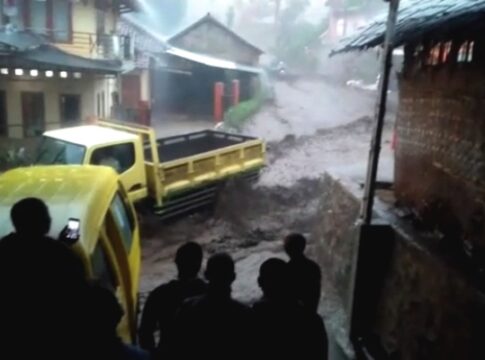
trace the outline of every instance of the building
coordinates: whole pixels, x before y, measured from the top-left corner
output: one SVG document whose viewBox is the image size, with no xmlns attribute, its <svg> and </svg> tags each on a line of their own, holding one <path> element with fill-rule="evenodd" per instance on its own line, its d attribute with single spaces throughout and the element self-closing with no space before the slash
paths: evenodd
<svg viewBox="0 0 485 360">
<path fill-rule="evenodd" d="M 9 0 L 0 2 L 0 135 L 15 138 L 36 136 L 47 129 L 74 124 L 95 117 L 109 117 L 112 108 L 118 101 L 118 74 L 131 63 L 132 52 L 130 38 L 116 35 L 117 23 L 121 13 L 135 10 L 134 0 L 99 1 L 95 0 L 70 1 L 50 0 L 41 1 L 33 0 Z"/>
<path fill-rule="evenodd" d="M 209 13 L 208 14 L 189 26 L 168 39 L 168 43 L 174 46 L 191 52 L 203 54 L 223 59 L 250 66 L 259 66 L 259 58 L 264 52 L 250 43 L 219 21 Z"/>
<path fill-rule="evenodd" d="M 134 39 L 135 53 L 135 69 L 122 75 L 122 108 L 128 119 L 143 122 L 140 115 L 148 108 L 151 120 L 161 124 L 165 122 L 175 122 L 179 119 L 209 120 L 214 113 L 215 83 L 224 83 L 223 101 L 225 110 L 233 103 L 235 80 L 238 84 L 238 99 L 242 101 L 251 98 L 256 92 L 260 72 L 259 59 L 262 51 L 242 38 L 217 20 L 212 15 L 208 14 L 201 19 L 166 40 L 149 26 L 140 23 L 136 16 L 126 16 L 121 23 L 120 33 Z"/>
<path fill-rule="evenodd" d="M 168 47 L 161 35 L 151 29 L 140 22 L 136 17 L 130 16 L 124 16 L 119 23 L 118 29 L 118 33 L 123 36 L 133 39 L 134 45 L 134 68 L 122 74 L 121 79 L 121 107 L 118 116 L 124 120 L 147 124 L 150 122 L 152 103 L 152 78 L 150 68 L 152 62 L 162 58 Z"/>
<path fill-rule="evenodd" d="M 224 83 L 224 93 L 223 100 L 225 110 L 229 107 L 233 98 L 234 80 L 239 83 L 239 98 L 242 102 L 252 97 L 257 93 L 260 69 L 259 60 L 263 51 L 250 43 L 215 18 L 210 13 L 166 40 L 169 46 L 161 64 L 153 69 L 154 83 L 154 92 L 160 96 L 155 99 L 154 107 L 159 112 L 167 111 L 178 113 L 183 112 L 203 116 L 212 115 L 214 111 L 214 87 L 216 83 Z M 174 85 L 178 84 L 175 92 Z"/>
<path fill-rule="evenodd" d="M 485 0 L 431 0 L 404 2 L 399 12 L 393 46 L 404 46 L 404 64 L 399 77 L 400 94 L 396 123 L 395 178 L 385 204 L 379 196 L 376 200 L 374 224 L 385 224 L 393 230 L 356 243 L 356 234 L 348 230 L 345 238 L 338 229 L 351 229 L 359 212 L 359 202 L 351 199 L 356 197 L 340 183 L 327 192 L 326 203 L 335 202 L 334 212 L 324 220 L 320 253 L 329 275 L 347 298 L 353 297 L 352 324 L 358 324 L 360 343 L 367 341 L 375 349 L 380 348 L 383 352 L 375 358 L 412 359 L 485 359 L 485 349 L 481 336 L 485 330 L 484 273 L 485 261 L 485 123 L 483 119 L 485 86 Z M 382 16 L 343 42 L 336 52 L 358 51 L 382 46 L 386 32 L 386 19 Z M 349 296 L 348 287 L 356 279 L 355 292 Z M 341 206 L 354 201 L 352 210 Z M 354 279 L 351 274 L 357 268 Z"/>
<path fill-rule="evenodd" d="M 382 2 L 373 0 L 356 0 L 352 1 L 346 0 L 329 0 L 327 3 L 330 9 L 329 18 L 329 27 L 327 32 L 323 35 L 323 39 L 327 42 L 334 44 L 343 38 L 352 35 L 369 22 L 375 15 L 381 11 L 383 7 Z"/>
</svg>

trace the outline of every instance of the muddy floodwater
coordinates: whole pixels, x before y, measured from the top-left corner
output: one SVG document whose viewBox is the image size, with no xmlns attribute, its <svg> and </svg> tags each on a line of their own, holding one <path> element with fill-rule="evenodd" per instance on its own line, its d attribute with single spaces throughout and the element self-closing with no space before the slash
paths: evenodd
<svg viewBox="0 0 485 360">
<path fill-rule="evenodd" d="M 221 192 L 213 213 L 200 213 L 162 225 L 157 217 L 143 217 L 143 266 L 141 288 L 142 298 L 157 285 L 172 278 L 176 275 L 173 257 L 177 247 L 185 241 L 195 241 L 203 245 L 207 256 L 218 251 L 227 251 L 236 259 L 237 277 L 233 287 L 233 294 L 239 300 L 250 303 L 262 295 L 256 281 L 259 267 L 264 260 L 272 256 L 286 258 L 282 250 L 282 239 L 289 232 L 296 231 L 306 234 L 310 241 L 308 253 L 312 257 L 312 237 L 321 215 L 322 173 L 329 172 L 334 176 L 363 184 L 372 130 L 373 94 L 323 82 L 302 82 L 292 84 L 280 83 L 276 84 L 277 102 L 266 107 L 244 129 L 243 133 L 264 138 L 267 142 L 267 166 L 262 172 L 258 182 L 252 185 L 238 181 L 227 183 Z M 331 289 L 324 286 L 320 311 L 332 336 L 345 339 L 342 326 L 346 323 L 344 308 Z M 385 130 L 379 179 L 385 181 L 393 178 L 392 150 L 390 144 L 393 124 L 388 124 Z"/>
</svg>

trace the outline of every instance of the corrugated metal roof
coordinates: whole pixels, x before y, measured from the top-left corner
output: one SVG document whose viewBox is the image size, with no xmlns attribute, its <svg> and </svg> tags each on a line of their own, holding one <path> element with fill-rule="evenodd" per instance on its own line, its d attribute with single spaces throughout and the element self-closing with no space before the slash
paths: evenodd
<svg viewBox="0 0 485 360">
<path fill-rule="evenodd" d="M 402 2 L 399 12 L 394 42 L 394 46 L 398 47 L 410 42 L 418 40 L 424 36 L 431 34 L 435 37 L 444 39 L 451 38 L 450 34 L 459 29 L 470 26 L 483 25 L 485 22 L 485 0 L 410 0 Z M 387 15 L 384 14 L 378 17 L 367 26 L 348 38 L 344 39 L 341 43 L 331 54 L 359 50 L 363 50 L 377 46 L 383 43 L 386 30 L 386 23 Z"/>
<path fill-rule="evenodd" d="M 264 51 L 255 46 L 228 27 L 219 21 L 209 13 L 208 14 L 179 32 L 171 36 L 168 40 L 169 43 L 173 43 L 187 34 L 198 27 L 206 23 L 210 23 L 220 28 L 231 36 L 239 42 L 250 48 L 254 51 L 260 54 L 264 54 Z"/>
<path fill-rule="evenodd" d="M 0 57 L 0 65 L 10 67 L 19 66 L 17 67 L 34 68 L 53 70 L 78 71 L 87 71 L 108 74 L 116 74 L 122 71 L 122 63 L 118 60 L 114 60 L 92 59 L 75 55 L 62 50 L 50 44 L 41 36 L 29 31 L 11 31 L 5 28 L 0 34 L 0 43 L 8 46 L 7 52 Z"/>
<path fill-rule="evenodd" d="M 71 54 L 63 51 L 51 45 L 42 45 L 37 48 L 20 53 L 17 56 L 23 60 L 32 62 L 41 65 L 54 66 L 58 69 L 64 69 L 67 71 L 88 71 L 104 73 L 110 73 L 115 74 L 121 71 L 121 61 L 115 60 L 109 60 L 91 59 Z"/>
<path fill-rule="evenodd" d="M 188 51 L 174 47 L 170 47 L 170 48 L 166 50 L 166 53 L 174 56 L 195 62 L 201 64 L 212 67 L 221 68 L 223 69 L 241 71 L 255 73 L 261 73 L 261 68 L 241 64 L 227 60 Z"/>
<path fill-rule="evenodd" d="M 26 31 L 14 31 L 2 30 L 0 33 L 0 43 L 8 46 L 18 51 L 22 51 L 48 43 L 45 39 L 39 35 Z"/>
</svg>

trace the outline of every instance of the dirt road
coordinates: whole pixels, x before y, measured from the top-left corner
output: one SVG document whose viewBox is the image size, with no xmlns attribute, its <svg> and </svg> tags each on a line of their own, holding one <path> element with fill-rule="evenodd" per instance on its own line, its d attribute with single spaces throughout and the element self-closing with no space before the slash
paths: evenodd
<svg viewBox="0 0 485 360">
<path fill-rule="evenodd" d="M 272 256 L 283 257 L 281 240 L 288 231 L 297 231 L 307 234 L 311 240 L 312 230 L 319 220 L 319 193 L 322 193 L 320 179 L 323 172 L 329 172 L 356 182 L 363 182 L 372 128 L 371 123 L 375 94 L 322 82 L 301 81 L 294 84 L 278 83 L 276 87 L 277 100 L 275 105 L 269 105 L 246 126 L 244 133 L 264 138 L 268 143 L 268 165 L 261 175 L 259 182 L 253 188 L 238 182 L 228 184 L 218 200 L 215 216 L 200 214 L 161 227 L 156 219 L 145 219 L 144 227 L 142 293 L 146 293 L 158 284 L 175 276 L 175 269 L 172 260 L 176 248 L 180 243 L 190 240 L 203 244 L 208 254 L 218 251 L 228 251 L 236 258 L 238 277 L 234 285 L 234 297 L 246 302 L 252 302 L 261 295 L 256 280 L 259 267 L 264 260 Z M 345 336 L 341 332 L 345 317 L 338 299 L 332 293 L 332 289 L 326 289 L 320 310 L 333 337 L 342 338 L 341 342 L 345 342 Z M 389 144 L 391 131 L 389 126 L 385 132 L 385 141 L 379 177 L 383 180 L 390 180 L 392 176 L 392 154 Z"/>
</svg>

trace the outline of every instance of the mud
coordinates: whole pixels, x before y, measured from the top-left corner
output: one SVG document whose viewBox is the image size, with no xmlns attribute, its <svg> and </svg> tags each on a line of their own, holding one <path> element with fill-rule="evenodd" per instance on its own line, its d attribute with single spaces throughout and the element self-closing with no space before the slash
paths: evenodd
<svg viewBox="0 0 485 360">
<path fill-rule="evenodd" d="M 290 231 L 302 232 L 308 236 L 310 257 L 315 239 L 314 230 L 321 220 L 321 195 L 324 191 L 321 179 L 324 172 L 358 183 L 363 183 L 372 130 L 373 96 L 368 93 L 323 83 L 305 81 L 294 84 L 277 84 L 276 92 L 278 98 L 275 105 L 264 108 L 242 131 L 246 134 L 261 137 L 267 141 L 267 167 L 262 171 L 259 181 L 253 185 L 237 181 L 227 183 L 219 196 L 214 213 L 198 214 L 161 226 L 157 218 L 144 218 L 143 229 L 143 268 L 141 291 L 143 295 L 159 284 L 172 278 L 176 275 L 173 259 L 177 246 L 186 241 L 195 241 L 203 245 L 207 255 L 221 251 L 229 252 L 236 260 L 237 278 L 233 287 L 233 295 L 241 301 L 250 303 L 261 295 L 256 282 L 259 267 L 263 261 L 272 256 L 286 258 L 282 251 L 282 238 Z M 344 308 L 332 288 L 324 287 L 320 311 L 333 338 L 338 339 L 339 347 L 351 354 L 350 347 L 346 343 L 345 325 L 347 321 Z M 389 181 L 393 176 L 392 150 L 390 146 L 392 120 L 384 131 L 384 140 L 378 178 L 383 181 Z"/>
<path fill-rule="evenodd" d="M 208 255 L 223 251 L 231 253 L 238 261 L 251 254 L 266 251 L 277 253 L 281 252 L 281 239 L 290 231 L 307 232 L 317 220 L 319 201 L 314 195 L 321 185 L 319 180 L 302 179 L 291 189 L 280 187 L 268 187 L 257 185 L 251 185 L 241 181 L 234 181 L 227 184 L 220 194 L 214 213 L 197 214 L 175 222 L 161 225 L 156 217 L 143 217 L 143 263 L 142 292 L 148 291 L 162 281 L 174 275 L 175 271 L 172 266 L 172 259 L 178 245 L 187 241 L 195 241 L 203 245 Z M 247 301 L 249 296 L 243 296 Z M 245 275 L 239 274 L 241 279 Z"/>
</svg>

